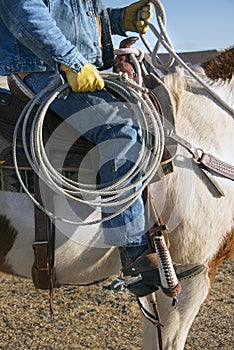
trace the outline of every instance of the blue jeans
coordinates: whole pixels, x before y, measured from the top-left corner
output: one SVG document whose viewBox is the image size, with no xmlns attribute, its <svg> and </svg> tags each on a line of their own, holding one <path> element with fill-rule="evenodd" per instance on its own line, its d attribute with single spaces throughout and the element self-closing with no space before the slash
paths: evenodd
<svg viewBox="0 0 234 350">
<path fill-rule="evenodd" d="M 135 162 L 139 152 L 140 145 L 138 132 L 128 108 L 110 93 L 104 89 L 96 92 L 75 93 L 70 90 L 65 97 L 61 96 L 52 103 L 50 108 L 82 134 L 84 135 L 86 139 L 98 146 L 99 156 L 99 167 L 100 185 L 103 186 L 109 183 L 113 183 L 127 172 Z M 120 214 L 113 218 L 103 222 L 103 228 L 105 244 L 112 246 L 129 246 L 142 245 L 146 244 L 145 229 L 144 202 L 140 194 L 134 203 Z M 25 77 L 24 81 L 33 91 L 37 93 L 47 86 L 53 79 L 58 78 L 58 73 L 50 72 L 44 73 L 33 73 Z M 105 218 L 110 210 L 109 207 L 106 211 L 102 209 L 102 217 Z M 114 212 L 118 208 L 112 207 L 110 212 Z M 136 189 L 132 189 L 128 194 Z"/>
</svg>

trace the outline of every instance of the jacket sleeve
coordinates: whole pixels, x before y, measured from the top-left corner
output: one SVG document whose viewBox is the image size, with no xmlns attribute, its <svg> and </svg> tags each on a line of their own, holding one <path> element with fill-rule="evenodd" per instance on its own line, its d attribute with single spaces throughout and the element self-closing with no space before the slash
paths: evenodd
<svg viewBox="0 0 234 350">
<path fill-rule="evenodd" d="M 67 40 L 51 16 L 48 9 L 42 0 L 33 1 L 35 0 L 0 0 L 0 15 L 3 22 L 16 39 L 29 49 L 41 60 L 50 66 L 54 66 L 56 62 L 65 64 L 74 70 L 79 71 L 87 62 L 78 49 Z"/>
<path fill-rule="evenodd" d="M 126 34 L 123 25 L 123 17 L 125 9 L 125 7 L 121 8 L 109 8 L 107 9 L 111 25 L 111 28 L 112 34 L 116 34 L 122 36 L 126 36 Z"/>
</svg>

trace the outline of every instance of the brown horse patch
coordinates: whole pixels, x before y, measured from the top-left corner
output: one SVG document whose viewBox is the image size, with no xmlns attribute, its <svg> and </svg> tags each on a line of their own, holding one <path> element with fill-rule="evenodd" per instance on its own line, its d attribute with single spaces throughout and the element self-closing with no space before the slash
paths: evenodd
<svg viewBox="0 0 234 350">
<path fill-rule="evenodd" d="M 12 271 L 10 266 L 6 263 L 5 259 L 7 255 L 12 248 L 15 240 L 17 236 L 17 232 L 12 226 L 9 219 L 8 220 L 6 216 L 0 215 L 0 270 L 4 272 L 11 273 Z"/>
<path fill-rule="evenodd" d="M 223 244 L 216 255 L 210 263 L 209 261 L 209 276 L 211 284 L 211 286 L 212 286 L 215 280 L 215 278 L 217 266 L 225 260 L 229 259 L 230 258 L 234 258 L 234 227 L 226 236 L 223 242 Z"/>
</svg>

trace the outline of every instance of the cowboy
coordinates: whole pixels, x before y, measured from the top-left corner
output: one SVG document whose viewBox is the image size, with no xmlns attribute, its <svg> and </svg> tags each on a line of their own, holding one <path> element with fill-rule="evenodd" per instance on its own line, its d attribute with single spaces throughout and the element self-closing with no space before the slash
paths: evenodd
<svg viewBox="0 0 234 350">
<path fill-rule="evenodd" d="M 112 66 L 114 56 L 111 35 L 116 34 L 126 37 L 126 30 L 144 34 L 148 29 L 146 20 L 152 17 L 152 8 L 147 0 L 141 0 L 122 8 L 105 8 L 101 0 L 52 0 L 0 0 L 0 75 L 17 75 L 34 93 L 38 93 L 56 79 L 66 80 L 70 86 L 69 93 L 65 96 L 61 96 L 53 102 L 50 108 L 64 120 L 68 120 L 72 114 L 77 116 L 73 121 L 72 126 L 84 135 L 86 139 L 98 145 L 100 160 L 99 172 L 101 185 L 113 183 L 130 170 L 140 150 L 134 146 L 140 142 L 140 136 L 127 107 L 105 89 L 105 84 L 99 72 Z M 146 232 L 143 198 L 140 194 L 132 205 L 113 218 L 103 222 L 105 244 L 118 247 L 124 272 L 130 264 L 147 251 Z M 158 288 L 153 284 L 154 276 L 143 272 L 141 281 L 131 286 L 131 291 L 138 296 L 146 295 Z M 110 213 L 102 211 L 103 218 L 107 218 Z"/>
</svg>

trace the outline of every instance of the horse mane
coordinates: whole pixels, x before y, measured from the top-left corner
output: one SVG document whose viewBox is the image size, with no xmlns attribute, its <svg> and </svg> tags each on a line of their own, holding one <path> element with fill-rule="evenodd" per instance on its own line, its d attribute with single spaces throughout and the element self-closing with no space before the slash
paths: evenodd
<svg viewBox="0 0 234 350">
<path fill-rule="evenodd" d="M 220 78 L 224 80 L 233 78 L 232 77 L 232 75 L 234 71 L 234 47 L 232 47 L 223 51 L 222 51 L 216 56 L 203 63 L 201 65 L 203 69 L 204 69 L 207 76 L 212 79 L 215 80 Z"/>
</svg>

